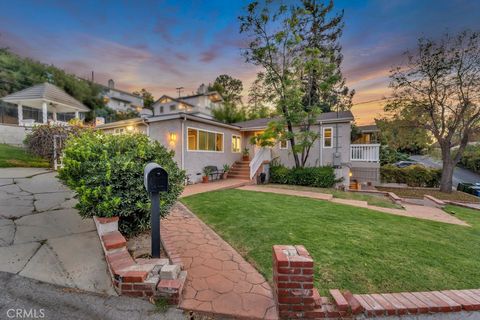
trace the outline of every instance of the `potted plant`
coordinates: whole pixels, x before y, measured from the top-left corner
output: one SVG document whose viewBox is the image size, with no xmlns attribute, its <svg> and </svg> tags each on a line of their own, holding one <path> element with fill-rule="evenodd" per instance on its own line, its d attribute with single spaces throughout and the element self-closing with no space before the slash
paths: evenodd
<svg viewBox="0 0 480 320">
<path fill-rule="evenodd" d="M 223 167 L 223 172 L 222 177 L 223 179 L 227 179 L 229 170 L 230 170 L 230 166 L 228 164 L 224 164 Z"/>
<path fill-rule="evenodd" d="M 207 167 L 206 166 L 203 170 L 202 182 L 204 183 L 208 183 L 209 179 L 209 175 L 210 176 L 212 172 L 211 168 Z"/>
<path fill-rule="evenodd" d="M 242 158 L 243 161 L 248 161 L 250 160 L 249 155 L 249 149 L 246 147 L 245 147 L 242 153 L 243 157 Z"/>
</svg>

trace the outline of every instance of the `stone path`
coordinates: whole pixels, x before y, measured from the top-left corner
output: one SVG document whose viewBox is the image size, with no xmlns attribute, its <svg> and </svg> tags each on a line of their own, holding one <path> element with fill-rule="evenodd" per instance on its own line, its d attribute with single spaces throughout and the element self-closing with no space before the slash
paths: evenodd
<svg viewBox="0 0 480 320">
<path fill-rule="evenodd" d="M 32 168 L 7 168 L 0 171 L 0 270 L 43 281 L 64 286 L 102 293 L 115 294 L 107 273 L 107 268 L 93 221 L 89 219 L 82 219 L 73 207 L 77 201 L 73 198 L 74 194 L 56 179 L 56 173 L 44 169 Z"/>
<path fill-rule="evenodd" d="M 188 274 L 181 308 L 207 314 L 213 313 L 229 317 L 249 319 L 277 319 L 277 313 L 270 286 L 254 267 L 247 262 L 227 243 L 179 202 L 172 210 L 169 216 L 161 222 L 161 228 L 162 240 L 179 255 Z"/>
<path fill-rule="evenodd" d="M 332 202 L 365 208 L 391 214 L 416 218 L 452 224 L 464 226 L 470 226 L 467 223 L 453 216 L 438 208 L 424 206 L 411 204 L 404 204 L 404 210 L 398 209 L 379 207 L 370 205 L 365 201 L 333 198 L 333 195 L 307 191 L 303 191 L 262 186 L 251 185 L 238 188 L 241 190 L 281 194 L 311 198 L 330 201 Z"/>
<path fill-rule="evenodd" d="M 240 179 L 223 179 L 205 183 L 199 183 L 191 185 L 188 185 L 185 187 L 181 197 L 184 197 L 200 193 L 218 190 L 225 189 L 233 188 L 237 188 L 252 183 L 248 180 Z"/>
</svg>

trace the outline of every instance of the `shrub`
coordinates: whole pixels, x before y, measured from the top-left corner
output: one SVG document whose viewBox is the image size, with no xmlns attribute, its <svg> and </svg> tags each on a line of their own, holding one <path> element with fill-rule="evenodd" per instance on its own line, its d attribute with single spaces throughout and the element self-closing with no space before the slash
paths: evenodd
<svg viewBox="0 0 480 320">
<path fill-rule="evenodd" d="M 333 187 L 335 183 L 340 181 L 335 179 L 334 169 L 331 167 L 316 167 L 294 168 L 289 169 L 281 165 L 272 165 L 270 168 L 270 182 L 272 183 L 307 186 L 326 188 Z"/>
<path fill-rule="evenodd" d="M 54 137 L 58 135 L 57 146 L 57 157 L 61 156 L 64 143 L 69 135 L 78 135 L 80 131 L 84 129 L 83 124 L 76 122 L 72 122 L 71 126 L 64 126 L 48 124 L 34 126 L 31 132 L 25 137 L 24 143 L 28 151 L 33 154 L 48 160 L 52 165 L 54 157 Z"/>
<path fill-rule="evenodd" d="M 409 159 L 409 155 L 400 152 L 386 145 L 382 145 L 380 148 L 380 163 L 383 167 L 383 165 L 391 164 L 395 163 L 399 161 L 404 161 Z"/>
<path fill-rule="evenodd" d="M 391 165 L 386 165 L 381 167 L 380 172 L 381 177 L 381 181 L 385 183 L 403 183 L 409 186 L 414 187 L 438 187 L 440 183 L 441 175 L 441 169 L 428 168 L 418 165 L 411 166 L 403 168 L 399 168 L 395 166 Z"/>
<path fill-rule="evenodd" d="M 460 165 L 464 167 L 477 173 L 480 173 L 480 146 L 478 145 L 468 145 L 465 149 L 461 159 L 460 161 Z"/>
<path fill-rule="evenodd" d="M 185 175 L 184 171 L 180 170 L 173 159 L 174 151 L 169 151 L 157 141 L 151 141 L 147 136 L 140 134 L 109 135 L 104 133 L 88 130 L 68 139 L 64 152 L 63 167 L 59 173 L 59 177 L 69 186 L 77 192 L 79 201 L 77 208 L 83 217 L 91 217 L 95 215 L 103 217 L 120 216 L 120 230 L 125 233 L 131 235 L 150 228 L 150 200 L 144 187 L 143 174 L 144 166 L 150 162 L 155 162 L 162 166 L 169 174 L 169 191 L 161 196 L 161 204 L 160 215 L 164 218 L 183 190 Z"/>
</svg>

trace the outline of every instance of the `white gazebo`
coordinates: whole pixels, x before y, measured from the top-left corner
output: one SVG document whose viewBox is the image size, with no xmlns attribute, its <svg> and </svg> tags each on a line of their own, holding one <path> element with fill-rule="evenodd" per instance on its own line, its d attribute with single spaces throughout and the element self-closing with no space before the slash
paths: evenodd
<svg viewBox="0 0 480 320">
<path fill-rule="evenodd" d="M 41 110 L 42 110 L 42 123 L 48 123 L 48 113 L 51 111 L 53 123 L 60 123 L 57 119 L 57 113 L 75 113 L 75 118 L 80 118 L 80 112 L 89 112 L 90 109 L 58 87 L 49 83 L 42 83 L 11 94 L 1 98 L 2 101 L 14 104 L 16 104 L 18 109 L 18 124 L 23 126 L 25 125 L 34 124 L 34 120 L 30 119 L 23 119 L 23 106 Z"/>
</svg>

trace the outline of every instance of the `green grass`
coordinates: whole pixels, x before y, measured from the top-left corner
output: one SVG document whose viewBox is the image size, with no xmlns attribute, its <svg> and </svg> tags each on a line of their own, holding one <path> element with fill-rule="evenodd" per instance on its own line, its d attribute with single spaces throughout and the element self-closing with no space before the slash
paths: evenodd
<svg viewBox="0 0 480 320">
<path fill-rule="evenodd" d="M 0 144 L 0 168 L 13 167 L 49 167 L 49 163 L 45 160 L 36 156 L 29 154 L 25 149 L 5 144 Z"/>
<path fill-rule="evenodd" d="M 457 217 L 469 223 L 473 227 L 466 227 L 406 217 L 402 217 L 330 202 L 284 195 L 237 190 L 225 190 L 194 195 L 180 200 L 185 204 L 220 235 L 255 265 L 261 273 L 271 280 L 272 266 L 271 249 L 273 244 L 303 244 L 315 260 L 315 284 L 324 295 L 331 288 L 348 289 L 355 293 L 455 289 L 480 287 L 480 212 L 448 205 L 447 210 L 454 213 Z"/>
<path fill-rule="evenodd" d="M 294 190 L 316 192 L 321 193 L 332 194 L 334 198 L 348 199 L 355 200 L 366 201 L 369 205 L 381 207 L 390 208 L 403 209 L 403 207 L 399 205 L 394 203 L 389 199 L 382 195 L 377 195 L 369 194 L 354 192 L 349 192 L 338 190 L 331 188 L 324 188 L 310 187 L 289 185 L 275 184 L 270 184 L 266 187 L 271 187 L 285 189 L 290 189 Z"/>
<path fill-rule="evenodd" d="M 423 199 L 424 195 L 430 195 L 438 199 L 445 200 L 465 202 L 472 202 L 476 203 L 480 202 L 480 198 L 473 195 L 467 193 L 454 190 L 450 193 L 441 192 L 437 189 L 417 188 L 406 188 L 384 187 L 376 187 L 379 191 L 392 192 L 403 198 L 418 198 Z"/>
</svg>

